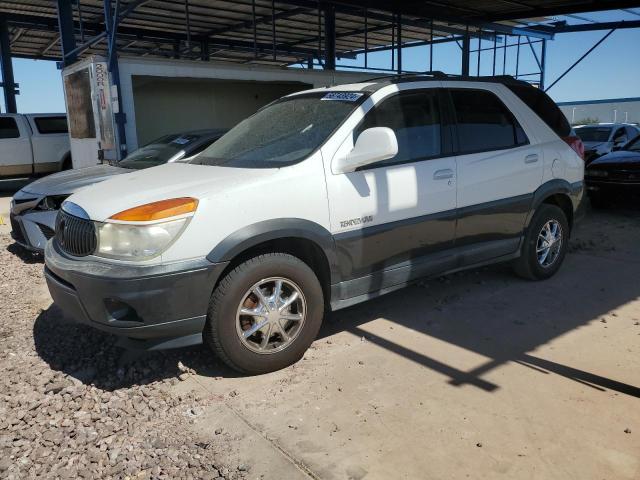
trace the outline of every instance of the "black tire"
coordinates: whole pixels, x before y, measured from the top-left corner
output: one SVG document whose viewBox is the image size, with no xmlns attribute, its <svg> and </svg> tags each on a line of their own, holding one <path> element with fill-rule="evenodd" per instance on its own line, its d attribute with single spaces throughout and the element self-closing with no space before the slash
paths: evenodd
<svg viewBox="0 0 640 480">
<path fill-rule="evenodd" d="M 521 255 L 513 264 L 516 274 L 524 278 L 532 280 L 543 280 L 551 277 L 557 272 L 561 265 L 566 254 L 570 235 L 570 230 L 566 216 L 562 209 L 554 205 L 542 204 L 537 210 L 533 217 L 527 230 L 522 248 Z M 538 237 L 545 225 L 549 222 L 557 222 L 561 229 L 561 239 L 560 246 L 554 261 L 546 266 L 541 265 L 538 259 L 537 247 Z"/>
<path fill-rule="evenodd" d="M 597 209 L 603 209 L 609 206 L 610 201 L 608 197 L 601 193 L 591 193 L 589 196 L 590 203 L 592 208 Z"/>
<path fill-rule="evenodd" d="M 260 374 L 278 370 L 297 362 L 304 354 L 318 334 L 324 316 L 324 295 L 319 280 L 308 265 L 296 257 L 283 253 L 267 253 L 249 259 L 240 264 L 224 276 L 214 291 L 209 306 L 206 325 L 203 332 L 204 340 L 217 356 L 233 369 L 246 374 Z M 243 344 L 239 337 L 236 327 L 238 309 L 248 290 L 263 279 L 272 277 L 282 277 L 292 281 L 300 288 L 306 302 L 306 315 L 297 335 L 285 349 L 274 353 L 256 353 Z"/>
</svg>

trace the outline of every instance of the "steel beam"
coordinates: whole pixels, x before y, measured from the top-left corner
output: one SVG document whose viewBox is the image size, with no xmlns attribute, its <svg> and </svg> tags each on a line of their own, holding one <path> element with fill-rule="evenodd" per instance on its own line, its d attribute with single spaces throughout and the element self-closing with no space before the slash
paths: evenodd
<svg viewBox="0 0 640 480">
<path fill-rule="evenodd" d="M 59 30 L 63 64 L 66 65 L 73 63 L 77 60 L 76 45 L 75 40 L 73 15 L 72 0 L 57 0 L 58 28 Z"/>
<path fill-rule="evenodd" d="M 463 76 L 469 76 L 470 70 L 470 37 L 468 33 L 462 38 L 462 61 L 461 72 Z"/>
<path fill-rule="evenodd" d="M 324 51 L 325 63 L 324 68 L 327 70 L 335 70 L 336 66 L 336 41 L 335 18 L 335 6 L 332 4 L 327 4 L 324 9 L 324 32 L 325 38 Z"/>
<path fill-rule="evenodd" d="M 5 105 L 7 113 L 17 113 L 16 94 L 17 85 L 15 84 L 13 72 L 9 33 L 7 21 L 4 17 L 0 17 L 0 72 L 2 75 L 2 84 L 4 95 Z"/>
</svg>

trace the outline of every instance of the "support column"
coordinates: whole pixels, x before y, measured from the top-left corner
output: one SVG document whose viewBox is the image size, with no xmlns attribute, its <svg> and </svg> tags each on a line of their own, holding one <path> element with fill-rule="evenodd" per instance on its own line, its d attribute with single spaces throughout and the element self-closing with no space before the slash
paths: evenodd
<svg viewBox="0 0 640 480">
<path fill-rule="evenodd" d="M 76 47 L 74 31 L 73 11 L 72 6 L 72 0 L 57 0 L 57 6 L 59 29 L 61 47 L 63 56 L 62 60 L 64 65 L 69 65 L 73 63 L 77 60 L 77 53 L 73 52 Z"/>
<path fill-rule="evenodd" d="M 16 85 L 14 80 L 12 64 L 9 34 L 7 21 L 4 17 L 0 17 L 0 72 L 2 75 L 2 83 L 6 109 L 6 113 L 17 113 L 16 98 Z"/>
<path fill-rule="evenodd" d="M 397 22 L 397 73 L 402 75 L 402 19 L 401 14 L 397 14 L 396 18 Z"/>
<path fill-rule="evenodd" d="M 470 68 L 470 36 L 468 30 L 462 41 L 462 76 L 469 76 Z"/>
<path fill-rule="evenodd" d="M 546 56 L 547 40 L 543 38 L 541 47 L 540 70 L 540 81 L 539 88 L 544 91 L 545 87 L 545 80 L 546 60 Z"/>
<path fill-rule="evenodd" d="M 336 66 L 336 59 L 335 14 L 335 7 L 331 4 L 325 6 L 324 13 L 324 17 L 325 49 L 324 53 L 325 59 L 325 63 L 324 68 L 328 70 L 335 70 Z"/>
</svg>

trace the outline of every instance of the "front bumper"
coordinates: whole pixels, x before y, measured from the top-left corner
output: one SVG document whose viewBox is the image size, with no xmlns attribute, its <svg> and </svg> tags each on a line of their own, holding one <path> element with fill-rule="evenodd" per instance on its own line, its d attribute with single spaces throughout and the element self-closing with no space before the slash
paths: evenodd
<svg viewBox="0 0 640 480">
<path fill-rule="evenodd" d="M 228 263 L 212 263 L 205 259 L 189 261 L 166 265 L 138 266 L 102 262 L 95 260 L 69 257 L 53 242 L 48 243 L 45 250 L 45 275 L 49 290 L 54 301 L 68 316 L 77 321 L 107 332 L 123 337 L 125 346 L 152 349 L 172 348 L 201 343 L 209 302 L 215 283 Z"/>
<path fill-rule="evenodd" d="M 613 180 L 586 178 L 585 181 L 587 193 L 591 193 L 620 194 L 625 194 L 640 193 L 640 177 L 636 180 Z"/>
</svg>

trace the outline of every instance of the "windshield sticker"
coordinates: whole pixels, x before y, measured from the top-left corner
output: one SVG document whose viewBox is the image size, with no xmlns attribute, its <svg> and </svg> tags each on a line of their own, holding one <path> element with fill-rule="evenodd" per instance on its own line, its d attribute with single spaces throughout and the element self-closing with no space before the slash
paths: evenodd
<svg viewBox="0 0 640 480">
<path fill-rule="evenodd" d="M 334 100 L 341 101 L 354 102 L 363 96 L 363 93 L 351 92 L 329 92 L 322 97 L 321 100 Z"/>
</svg>

